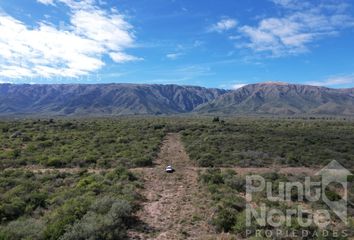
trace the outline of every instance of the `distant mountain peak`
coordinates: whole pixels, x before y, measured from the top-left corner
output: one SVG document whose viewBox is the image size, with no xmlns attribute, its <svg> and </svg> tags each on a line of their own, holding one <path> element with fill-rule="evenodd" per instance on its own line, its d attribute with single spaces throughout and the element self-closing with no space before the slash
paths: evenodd
<svg viewBox="0 0 354 240">
<path fill-rule="evenodd" d="M 337 89 L 279 82 L 264 82 L 255 84 L 250 84 L 236 90 L 231 91 L 193 86 L 168 85 L 130 84 L 49 84 L 34 85 L 24 84 L 19 85 L 9 84 L 0 84 L 0 115 L 15 115 L 20 114 L 24 115 L 35 114 L 48 116 L 53 115 L 65 116 L 70 115 L 97 115 L 101 116 L 108 115 L 148 115 L 193 113 L 218 115 L 227 114 L 262 114 L 285 115 L 301 114 L 320 115 L 354 115 L 354 89 Z"/>
<path fill-rule="evenodd" d="M 276 81 L 269 81 L 265 82 L 256 83 L 259 85 L 275 85 L 273 86 L 282 85 L 290 85 L 289 83 Z"/>
<path fill-rule="evenodd" d="M 278 82 L 266 82 L 264 83 L 250 84 L 226 94 L 222 95 L 213 101 L 200 106 L 196 109 L 199 113 L 228 114 L 262 114 L 289 115 L 298 114 L 321 115 L 354 115 L 354 90 L 350 89 L 334 89 L 323 87 L 297 84 L 293 84 Z"/>
<path fill-rule="evenodd" d="M 210 89 L 196 86 L 162 85 L 156 84 L 152 85 L 146 84 L 113 84 L 50 84 L 30 85 L 26 84 L 16 85 L 8 84 L 4 85 L 0 84 L 0 115 L 26 114 L 55 115 L 132 115 L 148 114 L 150 115 L 165 114 L 174 114 L 190 112 L 199 105 L 215 99 L 217 97 L 227 92 L 226 90 L 216 89 Z"/>
</svg>

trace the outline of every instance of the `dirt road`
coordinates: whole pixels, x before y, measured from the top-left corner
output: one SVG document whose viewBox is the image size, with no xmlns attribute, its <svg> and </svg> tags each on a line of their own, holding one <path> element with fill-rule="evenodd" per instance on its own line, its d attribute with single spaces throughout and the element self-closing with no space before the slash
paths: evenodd
<svg viewBox="0 0 354 240">
<path fill-rule="evenodd" d="M 142 205 L 142 209 L 138 212 L 136 217 L 142 222 L 140 230 L 130 232 L 130 239 L 150 239 L 165 240 L 188 239 L 236 239 L 236 237 L 225 234 L 216 234 L 209 224 L 213 214 L 213 206 L 210 206 L 209 193 L 198 185 L 198 171 L 203 171 L 205 168 L 196 167 L 194 163 L 190 160 L 182 144 L 179 133 L 171 133 L 166 136 L 163 142 L 158 156 L 152 168 L 140 168 L 130 169 L 144 180 L 144 188 L 141 193 L 145 199 Z M 249 173 L 263 173 L 277 171 L 285 174 L 292 173 L 302 173 L 313 175 L 316 171 L 315 169 L 283 167 L 273 168 L 221 168 L 224 169 L 232 169 L 241 175 Z M 175 168 L 176 172 L 172 174 L 165 173 L 165 169 L 167 165 L 171 165 Z"/>
<path fill-rule="evenodd" d="M 205 236 L 212 232 L 208 223 L 210 217 L 210 211 L 203 202 L 207 198 L 199 187 L 197 180 L 198 175 L 197 170 L 192 167 L 193 165 L 185 151 L 181 142 L 179 134 L 171 133 L 164 140 L 158 157 L 153 168 L 134 169 L 133 171 L 142 176 L 145 182 L 145 186 L 142 194 L 146 199 L 141 210 L 137 213 L 137 217 L 146 224 L 144 231 L 140 233 L 135 233 L 131 235 L 131 239 L 167 239 L 171 240 L 178 239 L 206 239 L 202 236 Z M 164 169 L 167 165 L 171 165 L 175 168 L 176 172 L 172 174 L 165 173 Z"/>
</svg>

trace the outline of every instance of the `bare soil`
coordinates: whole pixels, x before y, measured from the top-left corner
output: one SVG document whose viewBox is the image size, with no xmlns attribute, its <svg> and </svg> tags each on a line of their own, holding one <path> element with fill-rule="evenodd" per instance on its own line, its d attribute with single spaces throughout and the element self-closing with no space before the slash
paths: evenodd
<svg viewBox="0 0 354 240">
<path fill-rule="evenodd" d="M 193 164 L 190 160 L 180 140 L 179 134 L 173 133 L 167 135 L 162 144 L 160 152 L 156 160 L 154 168 L 140 168 L 132 170 L 137 174 L 141 175 L 144 180 L 145 184 L 142 194 L 145 198 L 142 208 L 136 215 L 142 222 L 146 224 L 142 232 L 138 233 L 131 233 L 131 239 L 167 239 L 171 240 L 178 239 L 205 239 L 204 235 L 213 234 L 213 230 L 208 223 L 211 217 L 211 213 L 206 203 L 208 198 L 198 184 L 198 175 L 197 168 L 192 168 Z M 176 171 L 171 174 L 165 172 L 166 165 L 172 165 Z"/>
</svg>

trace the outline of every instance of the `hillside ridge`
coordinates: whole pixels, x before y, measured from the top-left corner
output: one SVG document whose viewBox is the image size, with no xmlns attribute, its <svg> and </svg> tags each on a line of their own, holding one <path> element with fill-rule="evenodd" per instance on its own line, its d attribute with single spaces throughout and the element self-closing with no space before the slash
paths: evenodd
<svg viewBox="0 0 354 240">
<path fill-rule="evenodd" d="M 231 92 L 226 93 L 214 100 L 197 107 L 196 111 L 200 114 L 240 114 L 262 114 L 285 115 L 303 114 L 318 115 L 354 115 L 354 88 L 342 89 L 336 89 L 324 87 L 298 84 L 278 83 L 259 83 L 257 84 L 250 84 Z"/>
<path fill-rule="evenodd" d="M 24 115 L 71 116 L 89 116 L 94 115 L 101 116 L 140 115 L 166 115 L 191 113 L 198 114 L 215 114 L 226 115 L 251 114 L 294 115 L 298 114 L 321 115 L 354 115 L 354 88 L 338 89 L 316 86 L 278 82 L 265 82 L 261 83 L 250 84 L 235 90 L 230 90 L 183 85 L 176 85 L 121 83 L 89 84 L 0 84 L 0 116 Z"/>
<path fill-rule="evenodd" d="M 149 115 L 170 114 L 175 114 L 189 112 L 199 105 L 214 99 L 228 91 L 219 89 L 211 89 L 195 86 L 163 85 L 135 84 L 44 84 L 37 85 L 23 84 L 19 85 L 7 84 L 2 84 L 0 87 L 0 115 L 26 114 L 59 115 L 135 115 L 147 114 Z"/>
</svg>

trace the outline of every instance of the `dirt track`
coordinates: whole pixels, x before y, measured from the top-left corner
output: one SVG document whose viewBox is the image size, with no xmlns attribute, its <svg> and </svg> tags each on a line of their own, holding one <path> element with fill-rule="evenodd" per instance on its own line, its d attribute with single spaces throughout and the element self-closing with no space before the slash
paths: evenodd
<svg viewBox="0 0 354 240">
<path fill-rule="evenodd" d="M 209 200 L 209 193 L 198 185 L 198 171 L 203 171 L 205 168 L 196 167 L 194 163 L 190 160 L 181 142 L 179 133 L 169 133 L 162 143 L 159 155 L 154 162 L 154 166 L 150 168 L 135 168 L 130 170 L 137 174 L 144 180 L 144 187 L 140 194 L 145 198 L 141 209 L 136 216 L 141 222 L 137 229 L 129 232 L 129 239 L 161 239 L 165 240 L 186 239 L 236 239 L 226 234 L 215 234 L 209 222 L 212 218 L 213 210 Z M 232 169 L 241 175 L 249 173 L 256 173 L 277 172 L 287 174 L 300 174 L 313 175 L 318 170 L 304 167 L 292 167 L 276 166 L 274 167 L 250 168 L 221 168 L 224 169 Z M 28 166 L 20 168 L 37 173 L 42 173 L 55 171 L 73 173 L 81 172 L 82 168 L 45 168 L 38 166 Z M 166 165 L 172 165 L 177 171 L 172 174 L 168 174 L 164 172 Z M 111 169 L 85 169 L 91 173 L 98 173 L 113 170 Z M 12 167 L 5 170 L 13 169 Z"/>
<path fill-rule="evenodd" d="M 130 232 L 130 239 L 151 239 L 164 240 L 187 239 L 236 239 L 236 237 L 225 234 L 216 234 L 211 227 L 209 222 L 212 218 L 213 210 L 210 204 L 208 193 L 198 185 L 198 171 L 203 171 L 205 168 L 196 167 L 194 163 L 190 160 L 181 142 L 179 133 L 170 133 L 166 137 L 162 144 L 159 154 L 152 168 L 142 168 L 130 169 L 135 173 L 141 176 L 144 181 L 144 188 L 141 193 L 145 199 L 141 210 L 137 213 L 136 217 L 142 222 L 143 229 L 139 231 Z M 286 174 L 291 173 L 313 175 L 318 170 L 302 167 L 279 167 L 249 168 L 221 168 L 224 169 L 232 169 L 241 175 L 249 173 L 254 173 L 258 174 L 275 171 Z M 166 165 L 171 165 L 177 170 L 172 175 L 164 172 Z"/>
<path fill-rule="evenodd" d="M 163 143 L 158 157 L 153 168 L 134 169 L 133 171 L 142 176 L 145 182 L 145 186 L 142 194 L 146 199 L 141 210 L 137 213 L 137 217 L 147 225 L 143 233 L 135 233 L 131 235 L 131 239 L 167 239 L 171 240 L 178 239 L 206 239 L 202 236 L 208 235 L 212 231 L 209 227 L 207 221 L 210 217 L 210 213 L 203 202 L 206 197 L 199 188 L 197 180 L 198 174 L 196 169 L 192 168 L 193 164 L 186 153 L 182 145 L 178 134 L 168 134 Z M 165 173 L 164 170 L 167 165 L 173 165 L 177 172 L 171 174 Z"/>
<path fill-rule="evenodd" d="M 317 169 L 305 167 L 294 167 L 279 166 L 275 167 L 231 167 L 230 168 L 224 167 L 220 167 L 221 170 L 225 170 L 230 169 L 234 170 L 237 174 L 241 175 L 245 175 L 251 173 L 256 174 L 260 174 L 272 172 L 277 172 L 283 174 L 305 174 L 311 176 L 317 173 L 321 169 L 319 168 Z M 69 168 L 48 168 L 34 165 L 30 165 L 30 166 L 14 168 L 8 168 L 2 169 L 7 171 L 21 169 L 21 170 L 30 171 L 34 173 L 49 173 L 53 172 L 68 173 L 78 173 L 82 171 L 86 171 L 89 173 L 94 173 L 98 174 L 102 172 L 108 172 L 114 170 L 114 168 L 81 168 L 77 167 Z M 208 168 L 199 167 L 195 167 L 185 166 L 184 169 L 190 170 L 194 172 L 206 170 Z M 148 168 L 131 168 L 130 171 L 137 173 L 147 171 Z"/>
</svg>

